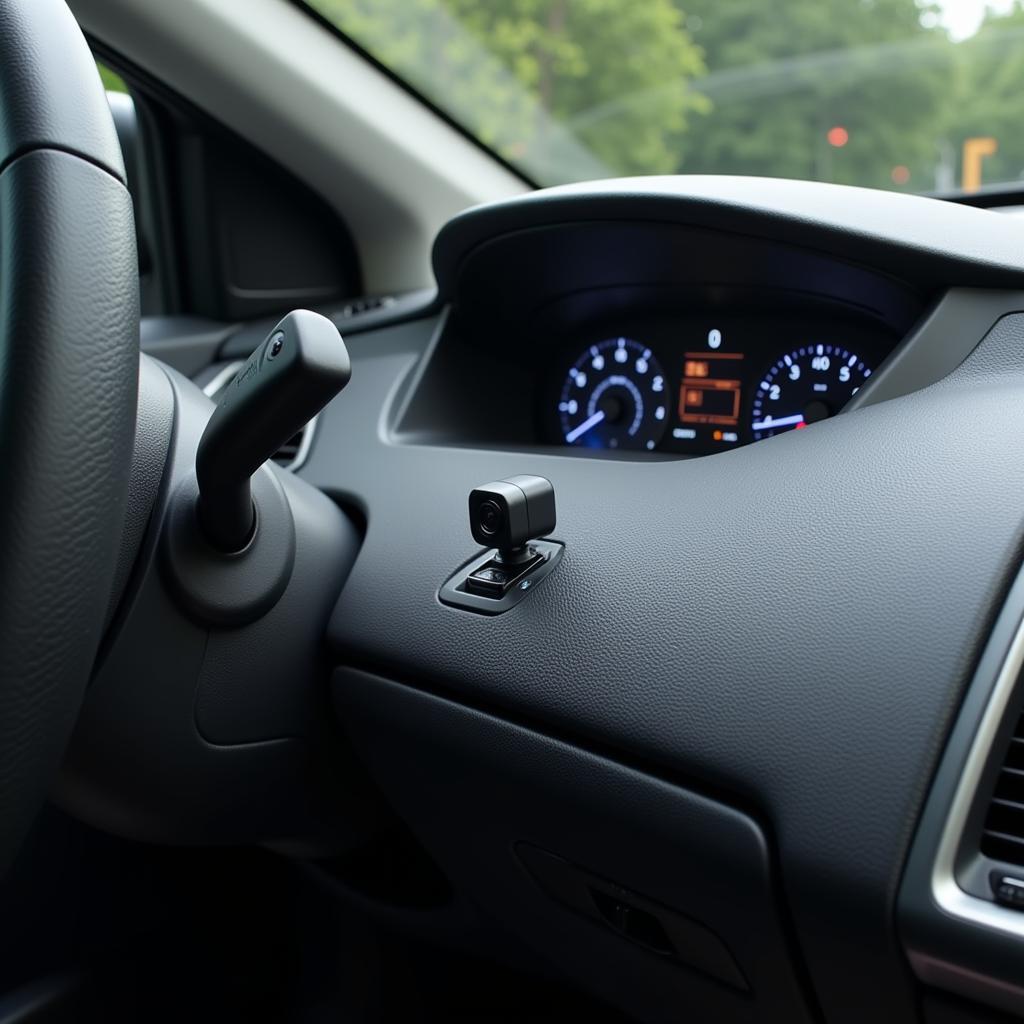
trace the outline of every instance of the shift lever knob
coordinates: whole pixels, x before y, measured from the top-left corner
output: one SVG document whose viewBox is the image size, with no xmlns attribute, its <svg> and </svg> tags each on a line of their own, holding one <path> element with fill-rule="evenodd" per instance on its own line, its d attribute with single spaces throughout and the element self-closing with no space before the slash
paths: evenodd
<svg viewBox="0 0 1024 1024">
<path fill-rule="evenodd" d="M 284 317 L 243 365 L 226 389 L 207 425 L 197 450 L 196 471 L 199 492 L 198 513 L 202 528 L 213 545 L 225 551 L 238 551 L 248 543 L 256 522 L 250 486 L 250 476 L 347 385 L 351 375 L 351 362 L 339 331 L 328 318 L 307 310 L 295 310 Z"/>
</svg>

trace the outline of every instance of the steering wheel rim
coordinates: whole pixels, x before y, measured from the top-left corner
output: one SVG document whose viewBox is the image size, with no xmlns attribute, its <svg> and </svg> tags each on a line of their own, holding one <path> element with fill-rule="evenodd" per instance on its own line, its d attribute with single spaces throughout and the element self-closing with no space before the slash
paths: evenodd
<svg viewBox="0 0 1024 1024">
<path fill-rule="evenodd" d="M 86 41 L 63 0 L 0 0 L 0 488 L 0 874 L 5 870 L 43 800 L 68 738 L 97 653 L 110 598 L 128 486 L 138 382 L 138 280 L 132 208 L 116 134 L 100 79 Z"/>
</svg>

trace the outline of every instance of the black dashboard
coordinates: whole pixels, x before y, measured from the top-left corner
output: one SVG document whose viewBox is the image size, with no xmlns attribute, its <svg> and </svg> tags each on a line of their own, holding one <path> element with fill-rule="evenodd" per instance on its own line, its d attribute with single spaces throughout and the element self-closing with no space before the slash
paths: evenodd
<svg viewBox="0 0 1024 1024">
<path fill-rule="evenodd" d="M 1011 218 L 928 200 L 805 183 L 678 179 L 597 184 L 550 191 L 466 212 L 443 229 L 435 245 L 436 298 L 348 336 L 353 384 L 320 414 L 300 477 L 334 499 L 351 541 L 336 602 L 315 546 L 298 549 L 316 586 L 332 592 L 329 606 L 287 594 L 264 630 L 326 632 L 334 710 L 353 751 L 455 893 L 448 902 L 415 906 L 404 918 L 478 948 L 495 930 L 464 924 L 476 911 L 582 987 L 653 1024 L 675 1020 L 682 1005 L 697 1019 L 721 1021 L 966 1021 L 985 1018 L 943 992 L 1021 1012 L 1021 911 L 999 904 L 990 879 L 1024 869 L 980 841 L 993 776 L 1024 701 L 1007 660 L 1024 608 L 1017 577 L 1024 538 L 1019 496 L 1024 490 L 1024 251 Z M 466 528 L 466 496 L 485 481 L 542 475 L 554 488 L 561 561 L 516 606 L 491 616 L 445 602 L 442 588 L 483 553 Z M 209 818 L 263 822 L 264 789 L 252 786 L 254 763 L 279 780 L 269 739 L 321 735 L 298 708 L 290 665 L 277 673 L 219 675 L 180 695 L 171 719 L 234 751 L 217 764 L 233 797 L 230 813 L 189 821 L 189 837 L 206 835 Z M 601 915 L 609 894 L 660 921 L 672 955 L 623 930 L 622 914 Z M 159 782 L 175 800 L 188 746 L 163 747 Z M 219 350 L 222 359 L 242 357 L 260 340 L 240 331 Z M 209 640 L 260 653 L 261 643 L 212 632 Z M 954 790 L 967 786 L 957 817 L 949 815 Z"/>
<path fill-rule="evenodd" d="M 367 352 L 374 458 L 351 489 L 371 505 L 369 536 L 328 628 L 349 666 L 336 675 L 336 696 L 361 755 L 410 823 L 479 903 L 579 980 L 614 999 L 623 952 L 538 904 L 529 873 L 553 902 L 574 906 L 570 878 L 601 879 L 684 912 L 716 933 L 736 960 L 697 968 L 757 994 L 756 1006 L 654 964 L 630 960 L 630 1008 L 644 1020 L 669 1020 L 678 1004 L 712 1020 L 962 1020 L 935 996 L 937 987 L 994 1002 L 1010 962 L 972 953 L 963 923 L 941 922 L 929 889 L 933 850 L 926 835 L 913 855 L 925 865 L 903 881 L 901 911 L 913 945 L 902 946 L 893 924 L 895 897 L 939 751 L 1019 558 L 1022 522 L 1009 496 L 1024 470 L 1004 434 L 1024 413 L 1014 394 L 1024 371 L 1017 227 L 1004 219 L 935 202 L 794 183 L 709 179 L 580 186 L 468 212 L 447 225 L 435 243 L 438 312 L 418 355 L 402 362 L 416 325 L 399 327 Z M 556 489 L 562 562 L 532 597 L 490 623 L 443 604 L 436 588 L 459 558 L 459 487 L 520 473 L 544 474 Z M 339 447 L 316 448 L 308 473 L 322 485 L 358 473 Z M 604 778 L 590 756 L 664 774 L 665 790 Z M 986 861 L 973 899 L 991 912 Z M 672 803 L 695 790 L 711 800 L 699 810 Z M 415 493 L 423 522 L 411 527 L 403 511 Z M 737 825 L 758 840 L 723 839 Z M 803 962 L 810 989 L 789 970 Z"/>
<path fill-rule="evenodd" d="M 553 190 L 533 204 L 499 204 L 465 214 L 448 224 L 435 243 L 434 264 L 445 309 L 426 358 L 410 381 L 389 425 L 395 437 L 408 442 L 539 450 L 552 447 L 577 456 L 622 459 L 674 459 L 715 454 L 832 419 L 851 405 L 866 403 L 939 297 L 940 285 L 893 245 L 866 250 L 854 223 L 821 239 L 786 217 L 775 199 L 754 210 L 747 196 L 734 208 L 726 195 L 676 205 L 656 187 L 643 199 L 611 189 L 597 209 L 578 189 Z M 871 227 L 892 232 L 892 221 Z"/>
</svg>

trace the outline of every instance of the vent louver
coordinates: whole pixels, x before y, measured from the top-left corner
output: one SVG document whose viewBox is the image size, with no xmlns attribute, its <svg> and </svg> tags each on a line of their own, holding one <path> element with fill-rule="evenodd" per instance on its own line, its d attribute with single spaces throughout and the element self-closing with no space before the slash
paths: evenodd
<svg viewBox="0 0 1024 1024">
<path fill-rule="evenodd" d="M 273 457 L 273 461 L 282 466 L 288 468 L 292 467 L 295 463 L 301 450 L 302 450 L 305 428 L 302 429 L 281 447 Z"/>
<path fill-rule="evenodd" d="M 985 819 L 981 844 L 982 853 L 993 859 L 1024 866 L 1024 713 L 1018 715 L 1014 731 L 1003 759 L 993 795 Z"/>
</svg>

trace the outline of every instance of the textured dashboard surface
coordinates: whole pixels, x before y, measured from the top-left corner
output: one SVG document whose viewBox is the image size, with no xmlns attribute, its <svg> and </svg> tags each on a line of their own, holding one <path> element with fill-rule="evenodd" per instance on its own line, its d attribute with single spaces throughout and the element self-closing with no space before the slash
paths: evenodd
<svg viewBox="0 0 1024 1024">
<path fill-rule="evenodd" d="M 742 812 L 569 744 L 425 693 L 354 670 L 338 670 L 333 685 L 352 742 L 375 779 L 436 860 L 479 909 L 519 935 L 577 984 L 650 1024 L 679 1024 L 680 1019 L 721 1024 L 759 1024 L 764 1021 L 810 1024 L 804 990 L 792 965 L 789 930 L 783 928 L 765 836 L 755 821 Z M 547 849 L 599 876 L 679 911 L 702 932 L 681 960 L 655 955 L 581 914 L 586 904 L 565 910 L 562 891 L 523 869 L 538 862 L 520 844 L 526 843 L 535 850 Z"/>
<path fill-rule="evenodd" d="M 1024 462 L 1017 440 L 1024 429 L 1024 317 L 1002 319 L 961 370 L 925 391 L 713 458 L 652 464 L 391 444 L 381 416 L 426 343 L 431 324 L 414 324 L 352 340 L 354 386 L 326 410 L 305 476 L 367 509 L 366 542 L 329 626 L 337 658 L 529 721 L 736 796 L 760 809 L 774 826 L 783 879 L 805 955 L 830 1020 L 910 1012 L 907 989 L 891 921 L 894 894 L 906 848 L 942 739 L 1021 547 Z M 466 494 L 477 483 L 518 473 L 540 473 L 554 481 L 565 560 L 556 572 L 512 613 L 491 619 L 448 608 L 436 601 L 437 586 L 474 551 L 465 517 Z"/>
</svg>

